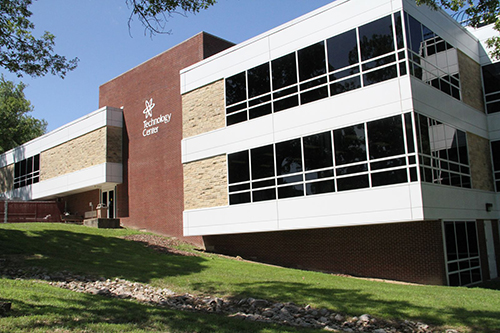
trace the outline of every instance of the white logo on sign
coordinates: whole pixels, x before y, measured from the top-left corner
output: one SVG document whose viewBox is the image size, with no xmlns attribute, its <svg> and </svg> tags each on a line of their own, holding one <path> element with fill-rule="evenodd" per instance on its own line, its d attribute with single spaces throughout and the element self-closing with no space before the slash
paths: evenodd
<svg viewBox="0 0 500 333">
<path fill-rule="evenodd" d="M 143 114 L 145 114 L 145 118 L 152 117 L 152 113 L 154 106 L 155 108 L 155 103 L 153 103 L 153 99 L 152 98 L 148 101 L 147 99 L 145 102 L 145 106 L 147 107 L 143 110 Z"/>
</svg>

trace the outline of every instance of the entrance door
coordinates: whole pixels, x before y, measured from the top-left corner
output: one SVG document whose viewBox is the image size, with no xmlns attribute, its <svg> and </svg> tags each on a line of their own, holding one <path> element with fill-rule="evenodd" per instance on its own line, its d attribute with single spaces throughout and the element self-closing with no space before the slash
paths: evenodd
<svg viewBox="0 0 500 333">
<path fill-rule="evenodd" d="M 101 202 L 107 205 L 107 218 L 114 218 L 115 216 L 115 192 L 114 190 L 111 190 L 107 191 L 102 191 L 102 195 Z"/>
<path fill-rule="evenodd" d="M 499 276 L 498 275 L 497 267 L 496 263 L 495 248 L 493 238 L 493 234 L 492 225 L 491 221 L 484 221 L 484 225 L 486 242 L 488 260 L 490 275 L 490 279 L 494 279 Z"/>
</svg>

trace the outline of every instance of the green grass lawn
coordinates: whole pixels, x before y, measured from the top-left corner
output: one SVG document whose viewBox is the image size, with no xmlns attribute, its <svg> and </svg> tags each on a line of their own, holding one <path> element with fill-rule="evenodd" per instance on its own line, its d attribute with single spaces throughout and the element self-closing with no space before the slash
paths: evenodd
<svg viewBox="0 0 500 333">
<path fill-rule="evenodd" d="M 139 232 L 125 229 L 113 230 L 95 229 L 72 225 L 58 224 L 0 224 L 0 255 L 20 255 L 25 257 L 24 265 L 44 267 L 52 271 L 68 270 L 77 273 L 113 278 L 117 277 L 171 289 L 175 291 L 231 297 L 252 297 L 311 306 L 354 315 L 368 314 L 386 319 L 407 319 L 445 327 L 453 327 L 474 332 L 496 332 L 500 327 L 500 291 L 491 289 L 499 286 L 491 283 L 488 288 L 468 288 L 404 285 L 341 277 L 321 273 L 281 268 L 229 259 L 211 254 L 203 254 L 199 256 L 177 256 L 161 254 L 143 246 L 139 243 L 125 240 L 118 237 Z M 0 319 L 0 328 L 4 325 L 11 325 L 9 331 L 25 330 L 29 327 L 68 327 L 73 330 L 110 331 L 145 330 L 190 332 L 195 331 L 225 331 L 227 325 L 235 325 L 231 331 L 282 331 L 278 326 L 253 324 L 220 316 L 185 313 L 151 307 L 133 302 L 73 293 L 37 283 L 2 279 L 0 283 L 0 298 L 11 300 L 14 305 L 21 304 L 10 317 Z M 23 296 L 28 284 L 35 285 L 35 291 L 27 297 Z M 38 309 L 37 317 L 27 316 L 31 309 Z M 59 308 L 65 310 L 53 316 L 46 314 Z M 137 327 L 127 323 L 131 317 L 137 322 Z M 80 311 L 81 307 L 89 310 Z"/>
</svg>

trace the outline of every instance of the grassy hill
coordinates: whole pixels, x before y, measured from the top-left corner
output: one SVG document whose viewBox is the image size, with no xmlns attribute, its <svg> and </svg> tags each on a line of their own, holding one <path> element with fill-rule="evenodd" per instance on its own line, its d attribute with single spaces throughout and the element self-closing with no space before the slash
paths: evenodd
<svg viewBox="0 0 500 333">
<path fill-rule="evenodd" d="M 81 226 L 62 224 L 0 224 L 0 258 L 15 259 L 22 266 L 42 267 L 54 272 L 65 270 L 78 274 L 130 280 L 170 289 L 182 293 L 242 298 L 251 297 L 323 308 L 352 315 L 368 314 L 383 319 L 423 321 L 428 324 L 474 332 L 496 332 L 500 327 L 500 291 L 486 288 L 460 288 L 396 284 L 335 276 L 328 274 L 269 266 L 203 253 L 197 256 L 177 255 L 166 255 L 133 241 L 121 238 L 139 232 L 125 229 L 113 230 L 94 229 Z M 128 300 L 112 299 L 96 295 L 80 294 L 32 281 L 19 281 L 0 277 L 0 298 L 13 303 L 13 309 L 8 317 L 0 317 L 0 331 L 60 331 L 120 332 L 127 331 L 213 332 L 279 332 L 312 331 L 238 320 L 218 315 L 183 312 L 142 304 Z M 181 244 L 183 251 L 195 251 L 191 248 Z"/>
</svg>

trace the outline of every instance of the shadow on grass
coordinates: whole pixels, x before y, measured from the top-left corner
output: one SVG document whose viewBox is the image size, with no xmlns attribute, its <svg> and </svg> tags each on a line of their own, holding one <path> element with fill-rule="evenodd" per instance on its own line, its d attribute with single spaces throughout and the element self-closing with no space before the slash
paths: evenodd
<svg viewBox="0 0 500 333">
<path fill-rule="evenodd" d="M 117 277 L 129 280 L 146 283 L 156 278 L 160 278 L 198 273 L 203 270 L 203 262 L 207 260 L 203 257 L 161 254 L 145 247 L 143 244 L 114 237 L 108 237 L 87 233 L 58 230 L 25 231 L 2 229 L 0 233 L 0 257 L 18 256 L 26 258 L 20 265 L 43 267 L 53 272 L 65 270 L 78 274 L 84 274 L 112 278 Z"/>
<path fill-rule="evenodd" d="M 291 300 L 303 302 L 302 306 L 311 303 L 326 308 L 351 315 L 360 315 L 366 313 L 376 317 L 388 319 L 422 321 L 428 324 L 439 326 L 451 325 L 456 327 L 461 326 L 470 328 L 472 332 L 499 332 L 500 322 L 500 309 L 496 311 L 472 311 L 462 308 L 458 302 L 456 307 L 448 307 L 444 309 L 438 309 L 434 307 L 419 306 L 409 301 L 402 300 L 396 301 L 388 301 L 377 298 L 376 294 L 358 289 L 345 289 L 313 287 L 309 284 L 278 281 L 265 281 L 267 282 L 247 283 L 237 285 L 240 292 L 232 297 L 239 298 L 251 297 L 256 298 L 267 298 L 272 297 L 275 301 L 286 302 Z M 218 293 L 218 288 L 216 284 L 206 283 L 199 283 L 193 287 L 198 290 L 209 290 L 213 293 Z"/>
<path fill-rule="evenodd" d="M 125 300 L 111 299 L 100 296 L 76 293 L 43 285 L 34 285 L 24 281 L 7 281 L 11 298 L 7 297 L 13 304 L 13 308 L 8 317 L 0 318 L 0 327 L 9 330 L 30 332 L 35 331 L 87 331 L 125 332 L 130 331 L 167 332 L 220 332 L 224 333 L 243 332 L 294 332 L 305 331 L 270 324 L 256 323 L 234 319 L 215 314 L 186 312 L 151 306 Z"/>
</svg>

